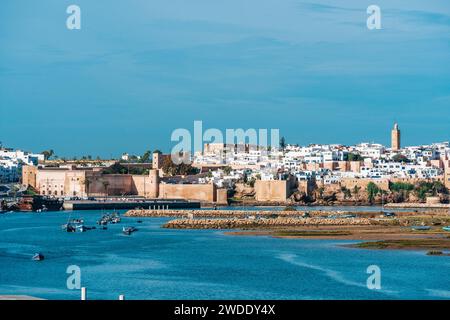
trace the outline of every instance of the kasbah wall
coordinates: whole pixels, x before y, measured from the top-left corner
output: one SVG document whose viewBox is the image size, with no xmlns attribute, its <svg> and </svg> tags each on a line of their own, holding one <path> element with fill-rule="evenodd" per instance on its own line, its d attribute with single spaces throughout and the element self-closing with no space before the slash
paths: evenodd
<svg viewBox="0 0 450 320">
<path fill-rule="evenodd" d="M 213 184 L 166 184 L 160 181 L 162 157 L 154 154 L 153 162 L 155 170 L 151 170 L 148 176 L 103 174 L 99 168 L 78 169 L 74 167 L 58 168 L 41 168 L 30 166 L 24 166 L 22 172 L 23 185 L 31 185 L 43 195 L 66 196 L 75 196 L 134 195 L 144 196 L 148 198 L 164 198 L 194 200 L 211 203 L 227 204 L 227 189 L 219 189 Z M 311 195 L 315 188 L 324 187 L 328 191 L 337 191 L 343 187 L 353 191 L 356 186 L 364 190 L 371 181 L 384 190 L 388 190 L 390 182 L 399 182 L 416 183 L 424 180 L 414 179 L 359 179 L 343 178 L 340 183 L 323 185 L 312 181 L 299 181 L 295 183 L 294 179 L 265 181 L 257 180 L 255 184 L 255 200 L 260 201 L 270 201 L 285 202 L 293 192 L 297 190 Z M 444 164 L 445 175 L 437 179 L 445 184 L 450 189 L 450 160 Z M 352 170 L 358 171 L 360 163 L 355 161 L 347 164 Z M 337 163 L 333 166 L 343 166 L 343 163 Z"/>
<path fill-rule="evenodd" d="M 75 166 L 62 168 L 44 168 L 24 166 L 22 174 L 22 183 L 33 187 L 42 195 L 48 195 L 60 197 L 73 196 L 83 197 L 90 196 L 98 197 L 107 195 L 110 196 L 118 196 L 133 195 L 144 196 L 148 198 L 177 199 L 193 200 L 201 202 L 227 204 L 226 190 L 219 189 L 213 184 L 167 184 L 160 181 L 160 169 L 151 169 L 149 175 L 107 174 L 102 174 L 101 169 L 93 169 L 89 168 L 83 169 L 76 168 Z"/>
</svg>

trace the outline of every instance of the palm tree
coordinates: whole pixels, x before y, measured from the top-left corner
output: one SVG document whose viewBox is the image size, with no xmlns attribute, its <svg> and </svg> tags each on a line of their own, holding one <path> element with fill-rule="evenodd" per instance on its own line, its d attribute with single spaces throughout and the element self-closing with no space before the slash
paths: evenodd
<svg viewBox="0 0 450 320">
<path fill-rule="evenodd" d="M 51 149 L 49 150 L 42 151 L 42 154 L 44 154 L 44 158 L 45 160 L 49 160 L 54 154 L 54 151 Z"/>
<path fill-rule="evenodd" d="M 355 185 L 353 189 L 353 193 L 355 196 L 357 200 L 359 200 L 359 196 L 358 196 L 359 194 L 359 190 L 360 192 L 361 187 L 360 187 L 356 185 Z"/>
</svg>

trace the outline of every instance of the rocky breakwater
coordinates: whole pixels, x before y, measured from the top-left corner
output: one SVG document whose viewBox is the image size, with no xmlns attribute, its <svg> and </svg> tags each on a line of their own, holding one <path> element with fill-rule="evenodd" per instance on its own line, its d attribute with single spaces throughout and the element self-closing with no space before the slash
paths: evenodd
<svg viewBox="0 0 450 320">
<path fill-rule="evenodd" d="M 371 225 L 372 223 L 371 219 L 363 218 L 340 219 L 320 218 L 294 218 L 278 217 L 280 218 L 268 219 L 241 219 L 237 218 L 227 219 L 178 219 L 170 221 L 163 226 L 164 228 L 181 229 L 238 229 L 282 227 L 294 226 L 335 225 Z"/>
<path fill-rule="evenodd" d="M 140 209 L 130 210 L 124 214 L 128 217 L 163 217 L 186 218 L 246 218 L 250 217 L 274 219 L 280 217 L 298 218 L 307 216 L 312 218 L 319 217 L 334 216 L 334 219 L 344 215 L 355 214 L 362 217 L 379 215 L 379 213 L 373 212 L 361 212 L 339 211 L 325 210 L 327 211 L 315 210 L 302 211 L 292 210 L 223 210 L 174 210 L 164 209 L 166 210 L 158 209 L 155 210 Z"/>
<path fill-rule="evenodd" d="M 278 217 L 298 217 L 303 215 L 304 211 L 273 211 L 265 210 L 263 211 L 251 210 L 185 210 L 130 210 L 124 214 L 129 217 L 180 217 L 178 218 L 186 217 L 209 218 L 207 217 L 220 218 L 245 218 L 250 216 L 271 218 Z"/>
</svg>

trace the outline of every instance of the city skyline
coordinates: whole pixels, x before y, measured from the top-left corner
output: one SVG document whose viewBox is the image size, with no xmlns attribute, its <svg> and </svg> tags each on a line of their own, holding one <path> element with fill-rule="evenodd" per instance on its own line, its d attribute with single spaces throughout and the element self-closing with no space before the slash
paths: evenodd
<svg viewBox="0 0 450 320">
<path fill-rule="evenodd" d="M 130 150 L 116 150 L 115 152 L 105 156 L 102 156 L 98 153 L 93 154 L 81 152 L 77 154 L 67 155 L 60 155 L 57 150 L 51 147 L 40 150 L 30 150 L 22 148 L 19 146 L 14 146 L 6 145 L 0 140 L 0 148 L 15 150 L 33 153 L 33 152 L 38 153 L 52 151 L 54 152 L 52 156 L 55 160 L 60 158 L 69 160 L 89 156 L 92 160 L 99 159 L 118 159 L 125 154 L 132 156 L 140 156 L 148 151 L 152 152 L 159 151 L 166 154 L 170 154 L 170 149 L 166 150 L 157 146 L 146 148 L 142 148 L 142 151 L 134 152 L 130 152 Z M 396 129 L 403 132 L 398 123 L 394 123 L 394 129 L 390 133 L 389 139 L 390 139 L 389 143 L 380 143 L 376 141 L 360 141 L 354 144 L 338 143 L 317 143 L 313 142 L 305 144 L 297 143 L 293 141 L 285 140 L 286 145 L 303 147 L 311 145 L 341 145 L 347 147 L 368 144 L 380 145 L 394 151 L 400 150 L 412 147 L 430 146 L 435 144 L 446 143 L 450 142 L 449 140 L 432 141 L 428 143 L 411 145 L 405 145 L 403 142 L 403 133 L 401 138 L 399 137 L 394 138 L 393 133 Z M 202 141 L 202 150 L 205 151 L 204 147 L 211 142 Z M 398 139 L 395 145 L 399 148 L 393 146 L 393 139 Z M 214 144 L 221 143 L 216 141 L 210 143 Z M 228 143 L 224 140 L 222 143 L 225 145 Z M 285 137 L 281 135 L 281 139 L 285 139 Z M 173 142 L 172 147 L 177 142 Z M 249 144 L 247 140 L 245 144 Z M 270 146 L 269 142 L 268 146 Z"/>
<path fill-rule="evenodd" d="M 0 108 L 5 116 L 0 117 L 1 141 L 7 146 L 36 151 L 53 149 L 61 156 L 89 154 L 107 157 L 125 152 L 140 154 L 146 150 L 158 148 L 168 153 L 174 144 L 169 139 L 176 128 L 191 128 L 194 120 L 202 120 L 206 126 L 224 130 L 228 128 L 278 128 L 287 141 L 303 145 L 340 143 L 350 145 L 365 141 L 389 145 L 391 125 L 401 123 L 403 145 L 418 145 L 449 140 L 450 54 L 449 45 L 450 7 L 438 1 L 410 1 L 407 6 L 401 1 L 378 1 L 382 14 L 382 30 L 367 30 L 367 4 L 354 0 L 342 5 L 336 1 L 324 0 L 319 3 L 268 0 L 242 3 L 235 1 L 224 3 L 205 1 L 178 3 L 174 11 L 174 3 L 136 1 L 132 3 L 77 1 L 82 11 L 82 30 L 68 30 L 65 24 L 69 2 L 60 4 L 48 1 L 24 4 L 19 1 L 5 1 L 0 12 Z"/>
</svg>

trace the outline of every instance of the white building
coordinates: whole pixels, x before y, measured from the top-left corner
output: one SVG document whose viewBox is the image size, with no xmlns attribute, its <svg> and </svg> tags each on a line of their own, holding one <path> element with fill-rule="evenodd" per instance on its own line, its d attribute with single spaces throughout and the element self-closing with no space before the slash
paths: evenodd
<svg viewBox="0 0 450 320">
<path fill-rule="evenodd" d="M 0 151 L 0 183 L 5 183 L 18 182 L 20 178 L 21 174 L 21 169 L 23 165 L 37 165 L 39 161 L 44 161 L 44 154 L 35 154 L 19 150 L 15 150 L 11 149 L 1 148 Z"/>
</svg>

